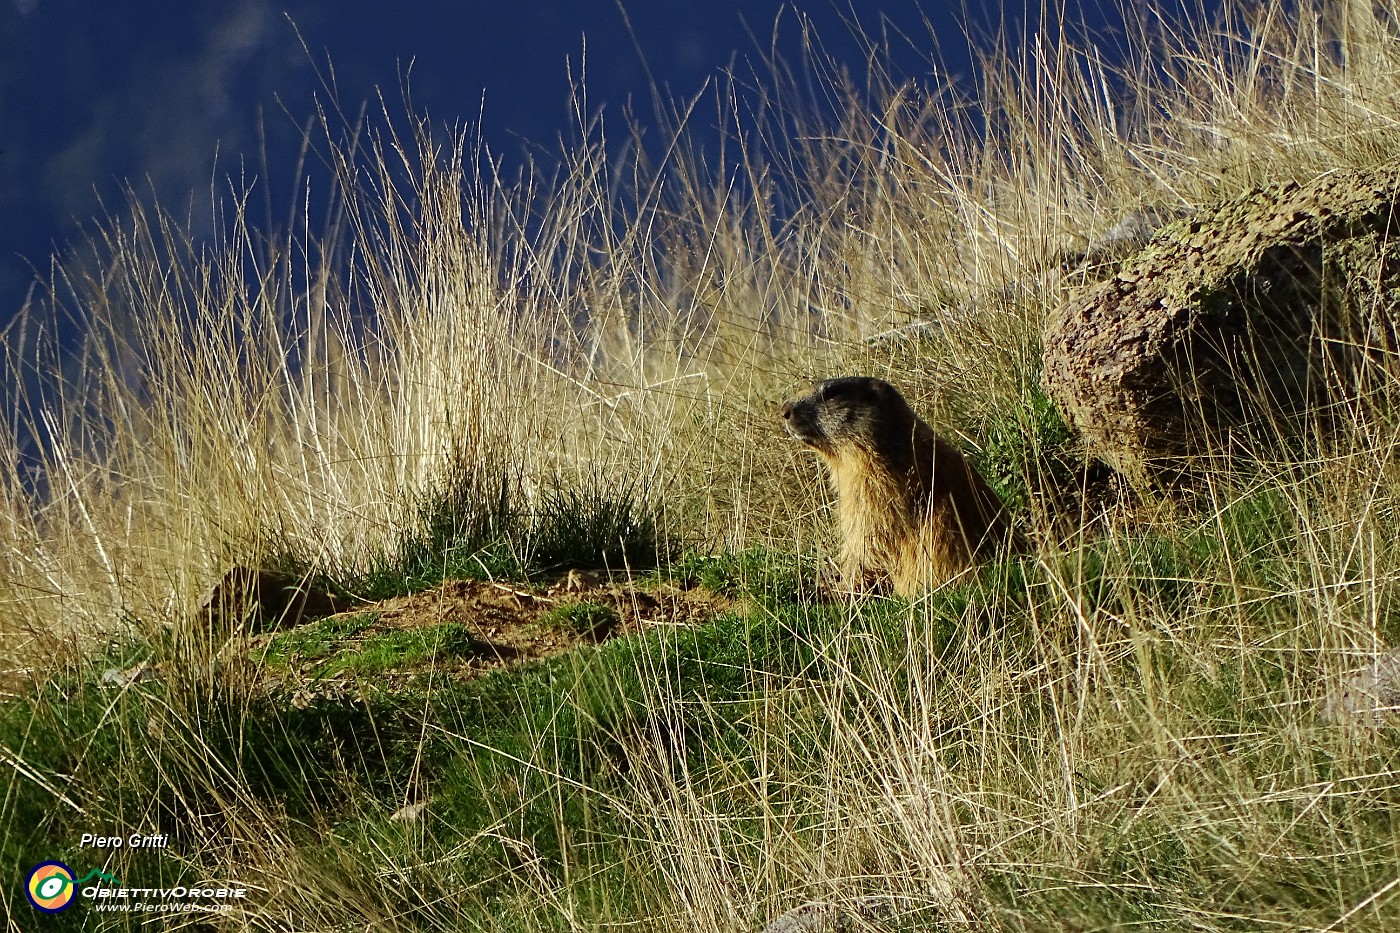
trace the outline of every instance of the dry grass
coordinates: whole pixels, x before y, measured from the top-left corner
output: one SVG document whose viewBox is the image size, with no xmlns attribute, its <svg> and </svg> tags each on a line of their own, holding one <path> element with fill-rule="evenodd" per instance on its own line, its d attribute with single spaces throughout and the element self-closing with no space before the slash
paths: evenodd
<svg viewBox="0 0 1400 933">
<path fill-rule="evenodd" d="M 1110 70 L 1090 45 L 1034 41 L 985 60 L 974 94 L 874 77 L 868 93 L 846 85 L 830 62 L 809 65 L 838 107 L 824 114 L 784 65 L 755 82 L 734 77 L 655 121 L 674 141 L 660 156 L 607 134 L 579 105 L 580 138 L 559 167 L 504 181 L 470 138 L 418 124 L 343 132 L 325 117 L 318 146 L 338 181 L 327 220 L 266 238 L 245 215 L 252 191 L 232 187 L 208 236 L 139 201 L 96 233 L 90 255 L 60 264 L 4 342 L 11 420 L 0 466 L 0 631 L 12 668 L 39 669 L 125 624 L 145 634 L 170 629 L 191 672 L 166 721 L 188 727 L 245 677 L 190 624 L 195 595 L 230 563 L 286 551 L 334 575 L 361 574 L 386 558 L 418 520 L 422 493 L 453 476 L 518 479 L 527 498 L 609 477 L 648 489 L 671 533 L 708 549 L 824 550 L 830 542 L 816 468 L 777 436 L 774 406 L 805 379 L 855 369 L 892 379 L 939 428 L 976 448 L 988 419 L 1022 407 L 1038 380 L 1039 322 L 1071 289 L 1057 265 L 1138 207 L 1192 207 L 1256 184 L 1385 160 L 1400 141 L 1400 7 L 1227 4 L 1220 28 L 1146 25 L 1129 35 L 1126 66 Z M 533 758 L 495 825 L 454 848 L 406 832 L 398 850 L 373 835 L 311 849 L 194 734 L 152 730 L 158 760 L 240 817 L 222 849 L 216 826 L 183 859 L 267 886 L 267 905 L 238 921 L 260 929 L 571 929 L 744 930 L 808 899 L 881 899 L 887 928 L 1380 930 L 1396 922 L 1396 747 L 1388 736 L 1320 725 L 1314 711 L 1329 684 L 1394 637 L 1399 492 L 1389 425 L 1360 422 L 1351 445 L 1245 475 L 1214 475 L 1205 504 L 1145 506 L 1139 526 L 1044 543 L 1036 560 L 990 584 L 966 584 L 905 609 L 860 608 L 805 630 L 800 606 L 756 613 L 809 648 L 824 677 L 762 675 L 737 715 L 724 697 L 681 698 L 676 671 L 636 662 L 654 712 L 619 773 L 584 787 Z M 594 802 L 584 824 L 617 837 L 615 868 L 540 854 L 518 816 L 545 799 L 567 837 L 574 792 Z M 506 851 L 515 899 L 491 900 L 454 860 L 484 839 Z M 722 733 L 740 715 L 747 748 L 709 754 L 701 771 L 669 742 L 666 721 Z M 10 748 L 11 789 L 51 785 Z M 389 780 L 407 802 L 421 775 Z M 476 755 L 473 736 L 432 725 Z M 418 884 L 422 905 L 395 894 Z M 324 886 L 287 885 L 309 872 Z"/>
</svg>

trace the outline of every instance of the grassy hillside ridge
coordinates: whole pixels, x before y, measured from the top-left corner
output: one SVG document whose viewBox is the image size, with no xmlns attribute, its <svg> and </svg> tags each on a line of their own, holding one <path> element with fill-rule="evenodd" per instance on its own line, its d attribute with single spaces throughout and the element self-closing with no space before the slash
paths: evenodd
<svg viewBox="0 0 1400 933">
<path fill-rule="evenodd" d="M 867 94 L 837 82 L 830 91 L 850 103 L 825 124 L 780 75 L 754 93 L 722 88 L 715 101 L 727 161 L 711 166 L 689 128 L 714 122 L 692 110 L 673 114 L 676 143 L 663 163 L 612 161 L 602 126 L 580 117 L 582 139 L 557 170 L 505 183 L 466 134 L 444 137 L 425 123 L 346 132 L 329 116 L 315 148 L 340 171 L 335 209 L 314 233 L 310 223 L 270 241 L 247 223 L 249 191 L 231 190 L 210 238 L 195 239 L 175 217 L 135 202 L 132 217 L 97 230 L 92 259 L 59 267 L 7 343 L 15 441 L 5 474 L 9 614 L 42 630 L 108 622 L 114 605 L 145 619 L 181 609 L 229 563 L 270 542 L 337 571 L 364 570 L 416 525 L 416 500 L 437 483 L 475 478 L 484 491 L 506 474 L 530 494 L 619 475 L 665 501 L 679 532 L 724 545 L 821 532 L 813 470 L 773 429 L 773 406 L 805 378 L 854 369 L 892 377 L 934 423 L 976 449 L 985 416 L 1018 408 L 1037 381 L 1039 320 L 1072 286 L 1054 263 L 1142 205 L 1191 206 L 1254 184 L 1376 159 L 1393 142 L 1382 26 L 1318 22 L 1304 10 L 1300 27 L 1264 14 L 1251 33 L 1140 39 L 1139 60 L 1117 76 L 1068 44 L 987 61 L 978 96 L 966 101 L 950 89 L 876 85 Z M 77 356 L 52 341 L 62 318 L 77 319 L 92 336 Z"/>
<path fill-rule="evenodd" d="M 1397 748 L 1393 731 L 1328 724 L 1317 713 L 1346 672 L 1400 640 L 1394 412 L 1369 410 L 1337 436 L 1303 439 L 1297 459 L 1213 472 L 1190 502 L 1149 495 L 1125 516 L 1063 494 L 1087 463 L 1038 386 L 1039 321 L 1081 281 L 1059 265 L 1136 208 L 1197 206 L 1257 184 L 1381 161 L 1394 151 L 1400 119 L 1396 7 L 1231 4 L 1216 27 L 1146 27 L 1128 36 L 1128 65 L 1111 74 L 1089 44 L 1035 42 L 988 58 L 970 94 L 884 79 L 853 89 L 832 62 L 730 81 L 634 130 L 675 139 L 658 164 L 590 118 L 580 93 L 580 139 L 559 165 L 503 181 L 470 136 L 385 119 L 350 133 L 328 114 L 313 145 L 339 178 L 332 211 L 276 235 L 248 223 L 253 187 L 232 187 L 211 229 L 141 204 L 97 230 L 91 256 L 59 265 L 4 342 L 10 435 L 0 469 L 0 621 L 10 698 L 0 705 L 0 843 L 15 874 L 4 886 L 8 929 L 34 928 L 20 880 L 43 857 L 96 868 L 80 833 L 170 832 L 170 850 L 114 852 L 102 867 L 133 883 L 241 880 L 256 895 L 217 929 L 752 931 L 805 900 L 878 900 L 877 929 L 1388 930 L 1400 911 Z M 1033 557 L 985 568 L 919 599 L 821 603 L 817 578 L 833 543 L 820 471 L 776 426 L 776 403 L 809 378 L 856 370 L 888 378 L 988 470 L 1039 543 Z M 529 586 L 583 565 L 705 586 L 746 602 L 700 625 L 656 626 L 533 664 L 464 679 L 452 665 L 472 647 L 458 628 L 424 629 L 369 659 L 344 650 L 371 622 L 339 620 L 265 650 L 193 612 L 198 593 L 232 564 L 272 561 L 374 600 L 469 575 Z M 366 673 L 348 686 L 297 699 L 266 674 L 299 650 Z M 99 917 L 81 903 L 53 928 L 134 928 L 139 917 Z M 143 661 L 160 675 L 116 684 L 103 676 Z M 55 340 L 71 318 L 90 335 L 79 352 Z M 812 87 L 841 103 L 832 118 L 807 97 Z"/>
</svg>

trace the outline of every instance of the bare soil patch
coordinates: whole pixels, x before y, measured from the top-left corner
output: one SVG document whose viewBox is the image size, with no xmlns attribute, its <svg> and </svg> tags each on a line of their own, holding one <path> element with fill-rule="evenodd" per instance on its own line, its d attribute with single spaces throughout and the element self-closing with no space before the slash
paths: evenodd
<svg viewBox="0 0 1400 933">
<path fill-rule="evenodd" d="M 673 584 L 625 580 L 603 581 L 573 573 L 569 578 L 544 587 L 470 580 L 450 580 L 430 589 L 355 608 L 252 638 L 252 656 L 264 662 L 269 685 L 290 688 L 298 699 L 339 692 L 370 679 L 389 687 L 421 680 L 424 676 L 477 677 L 501 669 L 535 662 L 575 649 L 655 628 L 696 625 L 735 607 L 735 601 L 701 587 L 685 588 Z"/>
</svg>

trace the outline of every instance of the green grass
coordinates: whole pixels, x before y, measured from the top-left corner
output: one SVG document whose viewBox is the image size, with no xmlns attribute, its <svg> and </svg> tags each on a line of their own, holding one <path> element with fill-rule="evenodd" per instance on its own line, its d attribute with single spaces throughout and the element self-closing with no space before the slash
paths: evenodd
<svg viewBox="0 0 1400 933">
<path fill-rule="evenodd" d="M 779 605 L 802 600 L 816 593 L 819 582 L 820 561 L 812 556 L 787 553 L 756 545 L 742 551 L 713 554 L 691 551 L 684 552 L 676 562 L 665 569 L 660 578 L 671 579 L 684 585 L 700 585 L 714 592 L 730 596 L 752 598 L 768 604 Z"/>
<path fill-rule="evenodd" d="M 326 618 L 274 636 L 265 647 L 254 653 L 256 659 L 273 665 L 284 666 L 295 661 L 318 661 L 334 655 L 346 639 L 356 635 L 379 620 L 377 613 L 367 612 L 350 615 Z"/>
<path fill-rule="evenodd" d="M 605 635 L 617 625 L 620 620 L 616 610 L 611 606 L 604 603 L 586 600 L 561 604 L 551 609 L 541 617 L 541 623 L 558 628 L 572 635 L 592 638 Z"/>
<path fill-rule="evenodd" d="M 408 631 L 383 633 L 367 639 L 350 655 L 341 659 L 328 672 L 345 670 L 361 676 L 371 676 L 400 667 L 413 668 L 433 660 L 471 658 L 481 650 L 482 644 L 467 627 L 459 623 L 448 622 L 439 625 Z"/>
<path fill-rule="evenodd" d="M 389 688 L 382 675 L 456 649 L 460 625 L 366 635 L 373 614 L 324 620 L 272 638 L 261 658 L 268 665 L 303 662 L 360 676 L 356 693 L 295 705 L 285 696 L 246 690 L 236 665 L 205 678 L 173 673 L 118 693 L 87 677 L 53 680 L 30 697 L 0 707 L 0 742 L 46 780 L 15 784 L 7 817 L 33 827 L 6 840 L 6 859 L 22 868 L 45 857 L 92 862 L 72 841 L 93 822 L 120 822 L 134 805 L 179 843 L 172 852 L 118 852 L 107 866 L 121 877 L 192 879 L 214 869 L 206 848 L 230 833 L 274 833 L 284 857 L 319 871 L 414 929 L 496 927 L 506 917 L 528 929 L 553 929 L 562 891 L 597 924 L 664 908 L 654 875 L 636 868 L 661 843 L 646 801 L 666 787 L 687 786 L 696 799 L 662 811 L 710 827 L 728 852 L 760 851 L 775 819 L 802 845 L 817 845 L 826 819 L 810 803 L 823 786 L 835 794 L 916 738 L 958 808 L 973 806 L 992 766 L 1010 819 L 1051 822 L 1008 833 L 978 871 L 984 909 L 1039 929 L 1130 922 L 1166 924 L 1196 903 L 1256 919 L 1327 915 L 1336 896 L 1360 900 L 1385 877 L 1400 799 L 1400 744 L 1380 736 L 1361 747 L 1332 738 L 1290 699 L 1303 655 L 1258 636 L 1296 623 L 1301 607 L 1284 594 L 1240 604 L 1234 587 L 1263 587 L 1279 573 L 1280 550 L 1265 536 L 1288 518 L 1271 495 L 1257 494 L 1180 539 L 1148 534 L 1107 540 L 1049 562 L 1008 561 L 916 601 L 871 598 L 851 607 L 795 599 L 795 557 L 753 551 L 690 558 L 674 571 L 769 597 L 698 627 L 652 631 L 469 681 L 443 679 Z M 853 823 L 843 849 L 853 871 L 884 872 L 879 826 Z M 607 607 L 582 601 L 555 609 L 557 624 L 593 624 Z M 1056 735 L 1072 727 L 1079 746 L 1073 775 L 1057 772 Z M 419 821 L 397 824 L 390 815 L 412 799 L 428 802 Z M 1079 852 L 1070 860 L 1047 859 L 1067 833 Z M 1080 624 L 1063 615 L 1066 583 L 1072 580 Z M 1155 629 L 1165 619 L 1211 619 L 1206 626 Z M 120 663 L 170 649 L 124 646 Z M 1277 860 L 1259 846 L 1287 840 L 1289 857 Z M 56 803 L 53 787 L 80 801 L 84 812 Z M 1208 655 L 1200 651 L 1232 628 L 1239 634 Z M 177 737 L 176 722 L 199 722 L 199 732 Z M 300 910 L 342 912 L 307 901 Z M 1080 803 L 1059 811 L 1070 790 Z M 895 847 L 917 844 L 896 832 Z"/>
<path fill-rule="evenodd" d="M 273 638 L 258 659 L 271 665 L 315 661 L 319 675 L 347 672 L 362 676 L 360 697 L 318 698 L 298 708 L 284 696 L 241 695 L 225 681 L 239 673 L 231 668 L 210 682 L 148 681 L 117 695 L 89 680 L 50 683 L 43 692 L 4 707 L 0 738 L 40 773 L 70 773 L 68 788 L 91 791 L 84 815 L 68 812 L 34 784 L 15 800 L 35 821 L 36 833 L 9 840 L 9 863 L 24 866 L 46 856 L 87 862 L 72 842 L 91 819 L 118 820 L 125 800 L 149 795 L 156 831 L 171 831 L 185 852 L 223 831 L 283 813 L 286 845 L 336 864 L 357 851 L 377 859 L 447 861 L 449 868 L 425 887 L 447 893 L 458 878 L 473 877 L 476 894 L 459 909 L 484 923 L 498 902 L 526 896 L 511 877 L 513 856 L 480 836 L 508 814 L 549 871 L 560 871 L 567 854 L 603 880 L 622 854 L 612 842 L 626 831 L 611 801 L 638 755 L 647 768 L 662 758 L 677 769 L 739 763 L 763 691 L 778 680 L 813 676 L 813 655 L 791 636 L 833 623 L 797 612 L 784 620 L 723 616 L 707 626 L 624 638 L 521 670 L 398 690 L 376 686 L 384 672 L 421 663 L 437 653 L 461 653 L 465 629 L 453 624 L 360 637 L 375 622 L 373 614 L 323 620 Z M 431 775 L 415 793 L 432 799 L 429 838 L 404 833 L 387 820 L 412 773 Z M 198 720 L 201 732 L 185 741 L 162 743 L 158 760 L 147 755 L 151 717 Z M 116 866 L 133 877 L 190 870 L 121 851 Z M 374 883 L 375 894 L 423 921 L 422 888 L 402 892 Z M 191 821 L 191 807 L 234 779 L 240 792 L 224 802 L 226 810 Z M 568 623 L 596 622 L 604 606 L 577 602 L 558 615 Z M 575 787 L 566 805 L 548 789 L 559 779 Z M 66 756 L 80 744 L 85 750 L 80 762 Z M 323 841 L 324 826 L 335 828 L 330 842 Z"/>
<path fill-rule="evenodd" d="M 468 627 L 458 622 L 449 622 L 407 630 L 376 632 L 356 638 L 378 621 L 377 613 L 362 613 L 357 615 L 324 619 L 275 636 L 262 648 L 253 652 L 253 658 L 274 668 L 305 667 L 317 680 L 345 673 L 368 678 L 398 670 L 411 671 L 430 662 L 472 658 L 483 650 L 483 643 L 473 635 Z"/>
<path fill-rule="evenodd" d="M 1033 492 L 1072 490 L 1077 477 L 1088 467 L 1073 431 L 1052 401 L 1038 385 L 1034 385 L 1011 404 L 999 409 L 987 420 L 984 447 L 976 459 L 977 465 L 1011 510 L 1024 510 L 1029 506 Z"/>
</svg>

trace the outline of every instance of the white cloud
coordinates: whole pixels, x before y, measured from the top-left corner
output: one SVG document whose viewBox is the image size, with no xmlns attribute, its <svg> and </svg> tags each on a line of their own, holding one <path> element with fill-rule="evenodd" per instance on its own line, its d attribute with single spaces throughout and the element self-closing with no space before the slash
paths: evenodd
<svg viewBox="0 0 1400 933">
<path fill-rule="evenodd" d="M 93 184 L 105 189 L 119 171 L 139 190 L 147 190 L 147 183 L 178 212 L 191 192 L 207 202 L 211 165 L 217 150 L 225 167 L 250 143 L 251 110 L 258 104 L 259 68 L 275 67 L 283 58 L 265 55 L 268 46 L 278 42 L 278 16 L 268 0 L 244 0 L 207 26 L 198 44 L 182 52 L 155 46 L 143 51 L 151 65 L 131 71 L 129 79 L 109 88 L 94 88 L 89 120 L 47 166 L 51 199 L 79 216 L 88 215 Z M 294 39 L 287 29 L 286 42 Z"/>
</svg>

